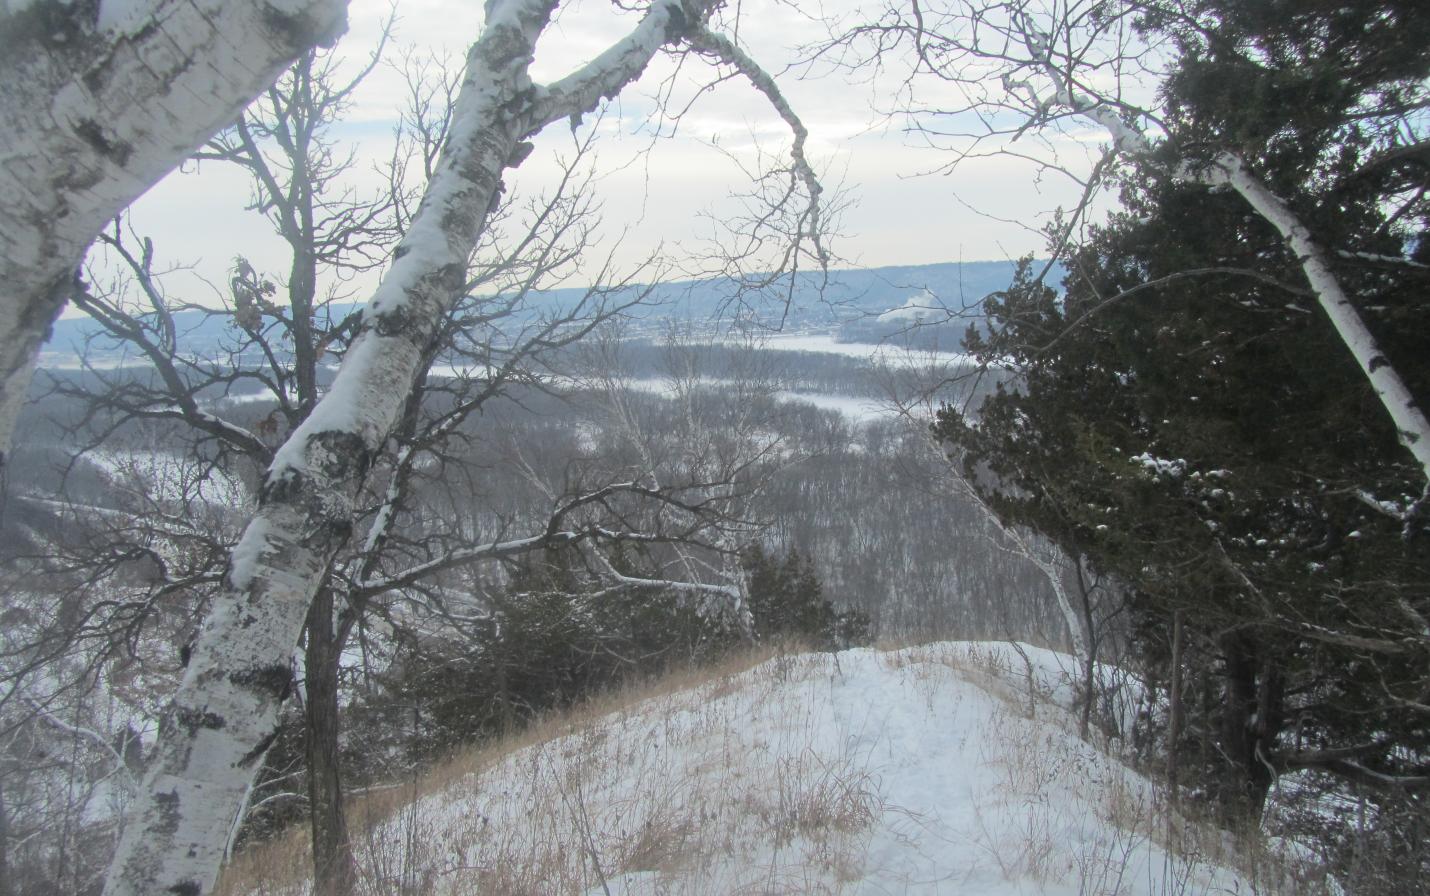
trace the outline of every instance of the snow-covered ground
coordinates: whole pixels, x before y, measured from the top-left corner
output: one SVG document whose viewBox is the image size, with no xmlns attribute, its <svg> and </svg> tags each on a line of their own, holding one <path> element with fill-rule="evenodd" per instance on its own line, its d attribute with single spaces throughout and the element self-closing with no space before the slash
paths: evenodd
<svg viewBox="0 0 1430 896">
<path fill-rule="evenodd" d="M 138 490 L 154 501 L 181 501 L 194 498 L 213 507 L 243 510 L 252 497 L 249 489 L 236 477 L 215 464 L 207 464 L 163 450 L 159 445 L 153 450 L 107 448 L 86 452 L 85 457 L 104 471 L 114 483 L 122 488 Z"/>
<path fill-rule="evenodd" d="M 825 410 L 835 411 L 853 423 L 864 423 L 874 420 L 890 418 L 896 416 L 898 412 L 891 402 L 885 400 L 829 393 L 812 393 L 788 391 L 777 392 L 777 397 L 783 402 L 803 402 Z"/>
<path fill-rule="evenodd" d="M 782 390 L 773 394 L 781 402 L 793 402 L 809 404 L 822 409 L 837 412 L 853 423 L 861 423 L 893 417 L 898 413 L 892 403 L 886 400 L 833 393 L 805 392 Z M 657 377 L 627 378 L 621 381 L 626 388 L 670 398 L 676 395 L 681 385 L 670 379 Z M 700 379 L 699 385 L 712 388 L 735 385 L 735 380 L 705 377 Z"/>
<path fill-rule="evenodd" d="M 956 312 L 949 309 L 929 291 L 925 289 L 908 298 L 902 305 L 884 312 L 876 318 L 879 323 L 902 322 L 917 324 L 927 319 L 940 320 L 950 320 Z"/>
<path fill-rule="evenodd" d="M 938 365 L 955 366 L 978 363 L 968 355 L 956 352 L 907 349 L 892 343 L 880 345 L 867 343 L 839 342 L 833 334 L 802 333 L 798 334 L 772 334 L 760 341 L 759 349 L 805 352 L 840 355 L 892 366 L 911 366 L 918 367 Z"/>
<path fill-rule="evenodd" d="M 425 792 L 357 836 L 366 892 L 604 894 L 971 894 L 1194 894 L 1288 892 L 1217 863 L 1222 837 L 1177 824 L 1176 849 L 1163 848 L 1172 827 L 1149 782 L 1077 736 L 1071 714 L 1057 703 L 1070 699 L 1071 658 L 1021 645 L 946 643 L 889 652 L 866 650 L 776 658 L 738 674 L 713 676 L 693 687 L 627 704 L 613 712 L 566 723 L 546 739 L 445 770 Z M 241 859 L 227 893 L 306 893 L 269 853 Z M 289 849 L 291 869 L 302 869 L 302 849 Z"/>
</svg>

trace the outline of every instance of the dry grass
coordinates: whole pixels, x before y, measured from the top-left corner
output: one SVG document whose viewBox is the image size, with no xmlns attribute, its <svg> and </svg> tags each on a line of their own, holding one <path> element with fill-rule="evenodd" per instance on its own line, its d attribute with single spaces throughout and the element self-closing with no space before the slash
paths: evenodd
<svg viewBox="0 0 1430 896">
<path fill-rule="evenodd" d="M 833 843 L 873 818 L 873 793 L 862 771 L 850 763 L 809 755 L 765 765 L 742 744 L 706 743 L 700 768 L 675 769 L 669 757 L 690 752 L 691 741 L 728 731 L 727 718 L 701 718 L 702 708 L 750 683 L 736 681 L 755 667 L 764 666 L 755 687 L 774 687 L 814 661 L 800 644 L 778 644 L 738 653 L 715 665 L 687 669 L 594 697 L 578 706 L 542 719 L 521 731 L 458 754 L 424 772 L 419 779 L 368 791 L 349 801 L 348 813 L 364 894 L 429 893 L 537 894 L 582 893 L 617 875 L 639 872 L 686 873 L 717 869 L 722 859 L 748 841 L 769 841 L 798 848 L 838 873 L 841 852 Z M 216 891 L 223 896 L 293 896 L 307 892 L 311 865 L 308 833 L 301 826 L 234 858 Z M 649 723 L 663 720 L 664 730 L 652 732 L 669 750 L 632 750 L 628 741 L 613 744 L 602 727 Z M 591 788 L 614 767 L 639 783 L 620 796 L 599 792 L 600 818 L 593 817 Z M 448 815 L 455 805 L 487 805 L 493 812 Z M 671 714 L 685 716 L 680 725 L 671 725 Z M 712 827 L 724 832 L 711 840 Z"/>
<path fill-rule="evenodd" d="M 986 842 L 986 849 L 1010 879 L 1021 877 L 1044 882 L 1077 880 L 1079 893 L 1114 896 L 1136 888 L 1170 896 L 1193 896 L 1215 892 L 1205 873 L 1217 868 L 1234 868 L 1255 896 L 1322 896 L 1339 891 L 1323 869 L 1299 861 L 1285 850 L 1272 847 L 1257 829 L 1224 832 L 1209 818 L 1171 804 L 1165 788 L 1103 757 L 1116 754 L 1117 745 L 1099 737 L 1096 754 L 1076 738 L 1075 713 L 1054 703 L 1044 681 L 1000 644 L 954 646 L 946 643 L 889 655 L 888 663 L 909 663 L 917 659 L 944 664 L 1004 703 L 1006 709 L 981 735 L 987 743 L 998 743 L 1001 751 L 988 761 L 1002 772 L 997 794 L 1021 814 L 1022 837 Z M 1154 845 L 1163 861 L 1135 882 L 1130 876 L 1138 850 Z M 1081 845 L 1072 852 L 1073 868 L 1056 868 L 1046 864 L 1058 845 L 1071 837 Z M 1017 722 L 1035 718 L 1062 731 L 1064 736 L 1029 739 Z M 1065 817 L 1069 805 L 1094 808 L 1096 825 Z M 1082 798 L 1071 804 L 1055 794 L 1071 785 Z"/>
<path fill-rule="evenodd" d="M 1185 896 L 1222 892 L 1218 867 L 1235 867 L 1254 894 L 1322 893 L 1326 888 L 1265 848 L 1257 836 L 1231 837 L 1167 808 L 1163 793 L 1101 751 L 1077 739 L 1074 715 L 1050 702 L 1050 692 L 1030 665 L 1004 650 L 930 645 L 881 654 L 878 660 L 929 708 L 954 717 L 942 721 L 977 758 L 973 818 L 944 819 L 895 806 L 863 742 L 878 742 L 880 733 L 843 719 L 840 737 L 830 738 L 829 704 L 813 698 L 840 678 L 837 658 L 772 649 L 742 654 L 715 668 L 694 669 L 598 698 L 507 738 L 443 762 L 418 781 L 362 795 L 349 808 L 364 894 L 483 894 L 487 896 L 577 896 L 621 889 L 656 894 L 835 894 L 852 891 L 877 865 L 974 845 L 967 878 L 1001 877 L 1023 893 L 1072 884 L 1080 894 L 1106 896 L 1132 892 Z M 298 831 L 240 857 L 224 876 L 224 896 L 300 896 L 307 892 L 307 837 Z M 950 675 L 976 685 L 996 700 L 962 696 L 950 703 Z M 909 892 L 958 892 L 965 880 L 910 886 Z M 873 858 L 871 843 L 892 840 L 913 849 Z M 825 753 L 808 747 L 822 730 Z"/>
</svg>

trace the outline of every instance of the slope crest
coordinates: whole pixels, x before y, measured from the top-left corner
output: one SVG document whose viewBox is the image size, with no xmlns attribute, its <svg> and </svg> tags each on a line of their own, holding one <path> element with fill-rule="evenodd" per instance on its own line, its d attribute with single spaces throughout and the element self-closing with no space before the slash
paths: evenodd
<svg viewBox="0 0 1430 896">
<path fill-rule="evenodd" d="M 1064 670 L 1075 668 L 1071 658 L 1025 645 L 947 642 L 893 651 L 860 650 L 776 657 L 752 668 L 633 703 L 609 714 L 570 722 L 559 735 L 497 756 L 366 825 L 358 847 L 365 893 L 671 895 L 682 894 L 1146 894 L 1266 893 L 1278 890 L 1214 860 L 1224 838 L 1169 818 L 1148 781 L 1076 735 Z M 250 858 L 229 875 L 227 893 L 305 893 L 307 882 L 277 880 L 273 860 Z"/>
</svg>

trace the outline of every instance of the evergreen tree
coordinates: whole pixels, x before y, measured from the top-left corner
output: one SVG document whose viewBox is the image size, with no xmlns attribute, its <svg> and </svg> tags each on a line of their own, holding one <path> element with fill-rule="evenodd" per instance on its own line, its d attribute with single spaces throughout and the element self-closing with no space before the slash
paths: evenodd
<svg viewBox="0 0 1430 896">
<path fill-rule="evenodd" d="M 1193 752 L 1209 772 L 1201 786 L 1233 817 L 1258 814 L 1274 776 L 1304 769 L 1370 789 L 1387 819 L 1421 812 L 1430 777 L 1430 565 L 1422 480 L 1362 376 L 1310 299 L 1298 264 L 1277 233 L 1239 198 L 1172 177 L 1176 164 L 1233 149 L 1294 209 L 1322 245 L 1335 249 L 1338 276 L 1416 396 L 1430 395 L 1430 280 L 1424 142 L 1416 139 L 1430 68 L 1424 18 L 1404 3 L 1359 4 L 1208 1 L 1149 11 L 1143 25 L 1172 33 L 1182 60 L 1165 87 L 1169 159 L 1140 161 L 1123 173 L 1123 209 L 1071 253 L 1063 295 L 1038 282 L 1027 264 L 1009 289 L 987 301 L 990 333 L 969 332 L 968 348 L 991 364 L 1011 363 L 1017 372 L 970 418 L 945 408 L 935 430 L 1004 518 L 1036 528 L 1124 583 L 1133 595 L 1137 643 L 1150 671 L 1167 668 L 1173 613 L 1187 620 L 1187 728 L 1173 748 Z"/>
<path fill-rule="evenodd" d="M 839 611 L 823 595 L 823 588 L 813 568 L 812 559 L 791 547 L 782 560 L 774 558 L 758 543 L 745 549 L 742 562 L 747 578 L 750 609 L 757 635 L 766 640 L 786 638 L 807 641 L 819 649 L 836 650 L 869 643 L 871 639 L 869 615 L 855 609 Z"/>
<path fill-rule="evenodd" d="M 403 747 L 416 760 L 427 760 L 462 744 L 515 730 L 543 713 L 573 705 L 600 692 L 648 676 L 658 676 L 680 666 L 712 660 L 739 642 L 739 633 L 728 618 L 703 616 L 698 606 L 676 591 L 604 589 L 587 568 L 588 559 L 578 548 L 554 548 L 524 559 L 503 589 L 484 597 L 488 615 L 459 630 L 440 635 L 411 634 L 402 644 L 380 691 L 369 696 L 360 713 L 378 716 L 416 712 L 419 730 Z M 651 576 L 654 566 L 640 551 L 615 545 L 606 560 L 622 575 Z M 402 730 L 402 718 L 385 726 Z"/>
</svg>

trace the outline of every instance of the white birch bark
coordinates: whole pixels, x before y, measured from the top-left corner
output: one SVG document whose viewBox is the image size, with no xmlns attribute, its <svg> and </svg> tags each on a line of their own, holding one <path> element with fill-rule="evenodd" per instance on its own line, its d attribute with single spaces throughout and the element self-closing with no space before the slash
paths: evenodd
<svg viewBox="0 0 1430 896">
<path fill-rule="evenodd" d="M 503 171 L 530 151 L 523 139 L 550 123 L 589 110 L 639 76 L 658 49 L 704 19 L 713 0 L 656 0 L 630 34 L 551 90 L 532 84 L 528 72 L 537 38 L 549 21 L 558 0 L 496 0 L 487 4 L 487 21 L 469 56 L 447 143 L 421 203 L 385 277 L 365 310 L 361 328 L 329 392 L 276 454 L 261 492 L 259 509 L 234 550 L 227 582 L 197 643 L 173 704 L 165 713 L 160 742 L 117 851 L 105 891 L 110 896 L 170 893 L 193 895 L 210 892 L 221 862 L 230 824 L 276 730 L 279 709 L 290 685 L 289 659 L 321 576 L 351 532 L 353 504 L 368 469 L 396 422 L 436 327 L 466 284 L 467 261 L 499 192 Z"/>
<path fill-rule="evenodd" d="M 88 246 L 103 226 L 222 127 L 304 50 L 333 39 L 345 28 L 346 0 L 266 0 L 260 3 L 219 0 L 139 0 L 127 3 L 70 3 L 59 0 L 34 0 L 0 14 L 0 218 L 0 459 L 8 447 L 39 348 L 73 287 L 74 274 Z"/>
<path fill-rule="evenodd" d="M 1297 258 L 1321 306 L 1344 343 L 1369 380 L 1373 389 L 1395 424 L 1400 440 L 1417 460 L 1426 479 L 1430 484 L 1430 424 L 1408 388 L 1378 346 L 1377 342 L 1330 267 L 1326 252 L 1287 204 L 1249 171 L 1241 158 L 1230 153 L 1220 153 L 1211 168 L 1193 175 L 1201 182 L 1211 186 L 1225 184 L 1235 191 L 1279 232 Z"/>
<path fill-rule="evenodd" d="M 1277 230 L 1296 257 L 1322 309 L 1368 379 L 1373 390 L 1395 424 L 1399 439 L 1415 458 L 1430 489 L 1430 422 L 1380 347 L 1331 268 L 1326 249 L 1318 243 L 1290 206 L 1248 170 L 1241 156 L 1223 150 L 1207 166 L 1182 165 L 1176 175 L 1193 183 L 1232 189 Z M 1043 53 L 1041 59 L 1046 72 L 1058 87 L 1054 102 L 1108 130 L 1116 151 L 1136 157 L 1149 157 L 1157 147 L 1144 133 L 1122 120 L 1115 110 L 1093 96 L 1076 93 Z M 1005 87 L 1034 91 L 1025 83 L 1011 84 L 1005 81 Z M 1033 46 L 1036 51 L 1048 43 L 1040 34 Z"/>
<path fill-rule="evenodd" d="M 1079 659 L 1090 661 L 1089 645 L 1092 633 L 1084 631 L 1084 622 L 1073 606 L 1066 587 L 1066 569 L 1058 561 L 1066 556 L 1054 546 L 1048 545 L 1036 548 L 1030 545 L 1016 529 L 999 524 L 1003 533 L 1017 545 L 1019 553 L 1027 558 L 1040 570 L 1050 583 L 1070 637 L 1072 650 Z"/>
<path fill-rule="evenodd" d="M 1093 632 L 1087 631 L 1083 619 L 1073 606 L 1066 585 L 1067 562 L 1073 560 L 1052 544 L 1032 545 L 1017 527 L 1006 525 L 978 495 L 975 489 L 955 473 L 962 489 L 984 512 L 987 520 L 1012 546 L 1012 552 L 1027 559 L 1044 575 L 1053 591 L 1055 600 L 1068 632 L 1071 650 L 1081 661 L 1092 662 L 1089 646 L 1092 642 Z"/>
<path fill-rule="evenodd" d="M 1020 528 L 1004 523 L 974 485 L 950 462 L 953 457 L 954 445 L 935 439 L 929 432 L 926 415 L 912 414 L 907 407 L 903 417 L 914 432 L 920 434 L 920 442 L 930 453 L 930 459 L 940 468 L 947 470 L 948 476 L 944 483 L 955 490 L 958 496 L 980 509 L 991 530 L 988 534 L 989 540 L 1001 549 L 1022 557 L 1035 566 L 1048 581 L 1067 630 L 1070 648 L 1077 657 L 1087 663 L 1093 662 L 1090 646 L 1093 642 L 1095 633 L 1089 630 L 1086 621 L 1073 605 L 1066 583 L 1068 563 L 1081 561 L 1069 556 L 1054 543 L 1033 544 Z"/>
</svg>

